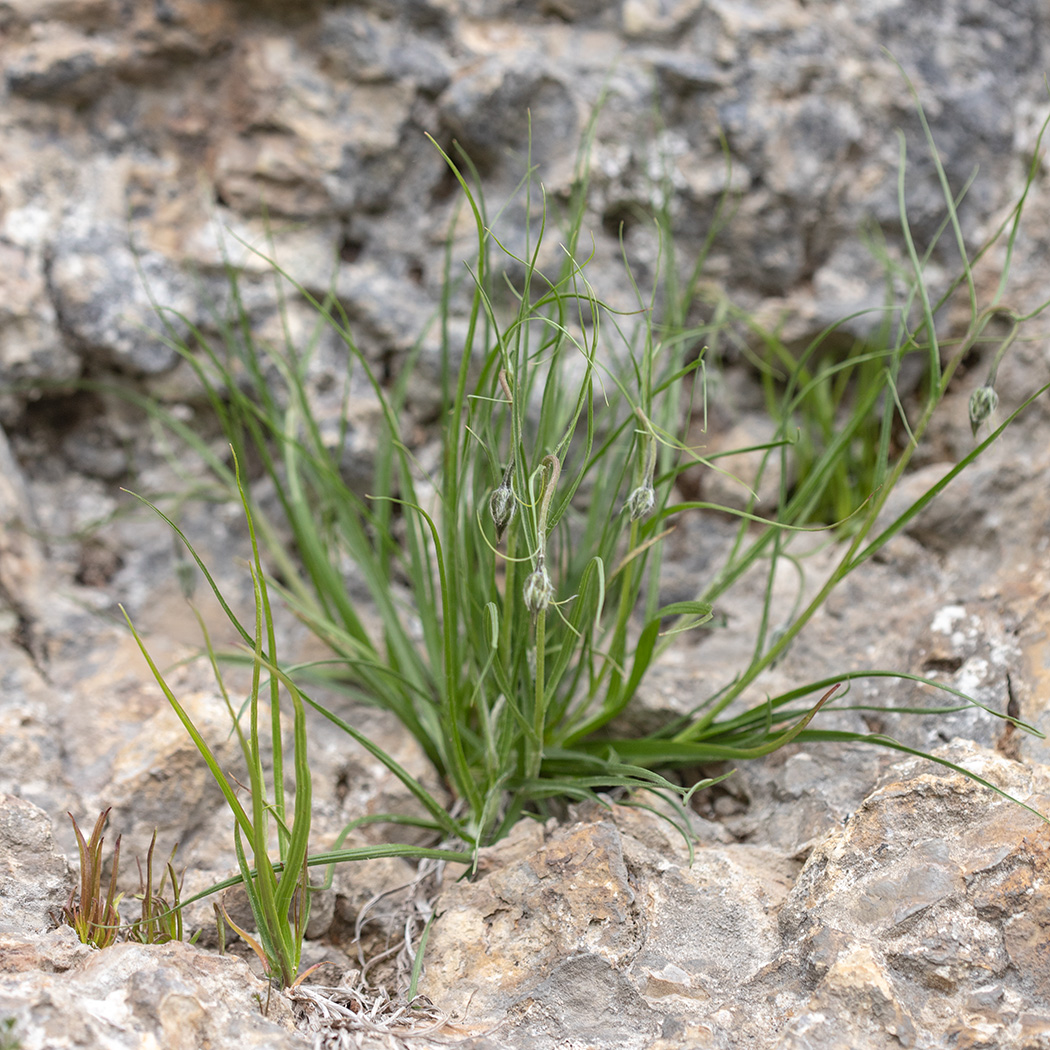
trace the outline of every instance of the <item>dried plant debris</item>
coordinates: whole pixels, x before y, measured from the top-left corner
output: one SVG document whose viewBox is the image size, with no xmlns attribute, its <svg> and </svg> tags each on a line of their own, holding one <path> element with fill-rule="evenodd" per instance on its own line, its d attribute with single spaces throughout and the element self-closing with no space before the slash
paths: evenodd
<svg viewBox="0 0 1050 1050">
<path fill-rule="evenodd" d="M 397 997 L 392 997 L 384 991 L 365 992 L 349 983 L 331 987 L 303 984 L 286 992 L 293 1002 L 300 1028 L 315 1035 L 315 1047 L 319 1050 L 336 1050 L 365 1048 L 367 1037 L 382 1037 L 386 1040 L 382 1045 L 400 1049 L 423 1045 L 450 1045 L 451 1041 L 440 1034 L 450 1018 L 424 997 L 419 996 L 410 1001 Z M 355 971 L 347 976 L 354 982 L 359 981 L 359 972 Z"/>
</svg>

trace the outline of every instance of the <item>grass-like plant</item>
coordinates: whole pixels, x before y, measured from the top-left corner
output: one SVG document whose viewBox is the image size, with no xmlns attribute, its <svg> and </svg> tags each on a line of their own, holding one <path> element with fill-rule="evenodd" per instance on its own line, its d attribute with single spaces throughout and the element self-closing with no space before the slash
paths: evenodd
<svg viewBox="0 0 1050 1050">
<path fill-rule="evenodd" d="M 977 252 L 969 253 L 956 211 L 971 183 L 953 196 L 917 95 L 915 101 L 944 194 L 945 218 L 921 254 L 912 236 L 905 205 L 907 160 L 903 133 L 900 137 L 898 192 L 902 229 L 908 253 L 907 264 L 896 266 L 893 276 L 906 284 L 908 294 L 892 306 L 895 319 L 887 351 L 872 351 L 811 370 L 811 363 L 833 326 L 810 344 L 791 370 L 779 412 L 778 441 L 766 452 L 767 464 L 777 463 L 782 481 L 777 523 L 809 521 L 842 488 L 844 463 L 862 445 L 870 489 L 862 504 L 853 510 L 849 542 L 818 593 L 783 625 L 768 624 L 772 583 L 778 561 L 790 555 L 782 532 L 773 526 L 754 531 L 741 527 L 733 557 L 700 596 L 713 602 L 751 566 L 766 558 L 770 567 L 765 613 L 751 662 L 728 687 L 701 703 L 696 715 L 655 735 L 661 744 L 642 742 L 625 746 L 624 753 L 636 757 L 669 741 L 689 747 L 716 739 L 722 725 L 740 725 L 740 719 L 721 724 L 718 717 L 770 666 L 779 658 L 839 584 L 906 527 L 954 480 L 984 452 L 1029 405 L 1050 390 L 1050 384 L 1034 385 L 1031 394 L 937 482 L 888 523 L 879 517 L 918 447 L 961 362 L 982 340 L 993 317 L 1008 320 L 1008 332 L 998 342 L 988 380 L 970 400 L 970 421 L 975 438 L 999 403 L 993 385 L 1000 362 L 1022 327 L 1045 310 L 1050 300 L 1023 315 L 1004 302 L 1014 248 L 1027 198 L 1041 162 L 1040 148 L 1047 124 L 1039 132 L 1025 187 L 1015 207 Z M 791 431 L 817 389 L 861 364 L 864 368 L 854 390 L 849 412 L 829 428 L 822 408 L 815 423 L 827 437 L 792 490 L 783 483 L 793 473 Z M 960 272 L 935 301 L 926 284 L 925 270 L 941 237 L 950 230 L 961 262 Z M 977 702 L 950 687 L 903 672 L 868 670 L 833 676 L 768 701 L 774 710 L 836 681 L 867 677 L 896 677 L 926 682 L 971 705 Z M 935 316 L 956 295 L 966 296 L 971 322 L 954 346 L 941 342 Z M 999 244 L 1004 246 L 1004 262 L 998 286 L 988 302 L 980 302 L 972 266 Z M 906 359 L 917 354 L 924 364 L 925 378 L 920 404 L 908 411 L 897 392 L 897 380 Z M 810 727 L 799 735 L 800 740 L 867 740 L 910 753 L 917 753 L 884 736 L 820 730 Z M 760 724 L 761 707 L 740 716 L 754 726 Z M 872 359 L 882 359 L 882 369 L 874 375 L 869 366 Z M 1009 719 L 1021 729 L 1042 736 L 1034 727 Z M 791 717 L 788 709 L 777 717 Z"/>
<path fill-rule="evenodd" d="M 464 861 L 469 857 L 462 852 L 401 846 L 329 851 L 308 857 L 312 804 L 312 784 L 308 758 L 304 702 L 294 681 L 279 667 L 272 610 L 251 511 L 234 456 L 234 479 L 246 516 L 252 555 L 248 566 L 254 589 L 254 632 L 249 632 L 234 613 L 207 568 L 174 523 L 167 519 L 201 569 L 227 617 L 241 637 L 250 671 L 247 699 L 240 708 L 235 707 L 201 612 L 194 608 L 219 689 L 236 735 L 247 771 L 247 803 L 241 802 L 237 784 L 170 688 L 133 624 L 127 621 L 143 655 L 163 693 L 204 759 L 234 818 L 234 845 L 240 874 L 180 903 L 174 870 L 170 870 L 176 901 L 169 909 L 151 893 L 152 875 L 147 874 L 141 929 L 181 930 L 181 907 L 236 884 L 244 885 L 255 924 L 255 935 L 238 925 L 220 906 L 218 917 L 232 927 L 257 954 L 269 978 L 287 988 L 302 981 L 311 970 L 300 972 L 302 945 L 309 915 L 311 889 L 308 866 L 382 855 L 409 855 Z M 292 706 L 292 801 L 286 797 L 286 760 L 282 707 L 282 690 Z M 266 702 L 272 758 L 264 762 Z M 241 724 L 247 714 L 247 731 Z"/>
<path fill-rule="evenodd" d="M 871 391 L 885 391 L 885 370 L 894 350 L 889 348 L 888 313 L 882 326 L 865 339 L 831 339 L 837 332 L 826 332 L 799 352 L 792 351 L 776 334 L 749 324 L 748 332 L 760 339 L 764 353 L 762 383 L 770 415 L 778 425 L 778 437 L 785 441 L 792 434 L 791 465 L 795 482 L 804 484 L 813 470 L 822 468 L 822 453 L 837 439 L 843 419 L 856 414 L 859 422 L 851 440 L 838 446 L 834 475 L 823 484 L 820 498 L 813 504 L 811 521 L 815 523 L 839 523 L 845 531 L 859 526 L 863 519 L 853 515 L 878 486 L 880 469 L 879 450 L 881 420 L 868 401 Z"/>
<path fill-rule="evenodd" d="M 162 871 L 160 881 L 154 889 L 153 861 L 156 844 L 156 831 L 154 831 L 147 853 L 145 875 L 139 863 L 140 891 L 136 896 L 141 900 L 140 918 L 128 926 L 127 939 L 148 944 L 162 944 L 174 940 L 182 940 L 184 935 L 181 902 L 182 879 L 176 873 L 174 862 L 177 846 L 173 848 Z M 165 897 L 165 886 L 170 882 L 172 900 L 170 904 Z"/>
<path fill-rule="evenodd" d="M 252 546 L 252 559 L 249 566 L 253 581 L 255 605 L 254 635 L 246 637 L 252 657 L 247 709 L 249 724 L 247 733 L 242 726 L 240 712 L 234 707 L 202 617 L 196 614 L 215 672 L 215 676 L 238 739 L 248 775 L 249 795 L 247 808 L 241 802 L 232 779 L 168 685 L 129 618 L 129 625 L 157 682 L 207 764 L 234 817 L 234 842 L 242 879 L 254 917 L 258 940 L 225 914 L 224 918 L 258 954 L 269 976 L 287 986 L 299 979 L 302 940 L 309 914 L 309 882 L 306 862 L 311 818 L 311 779 L 306 750 L 305 717 L 302 702 L 294 685 L 286 682 L 293 710 L 294 756 L 294 799 L 290 810 L 286 801 L 280 680 L 275 673 L 267 673 L 272 751 L 272 801 L 266 780 L 259 720 L 265 716 L 262 706 L 264 668 L 276 666 L 276 645 L 267 584 L 263 574 L 250 511 L 244 503 Z M 279 867 L 270 858 L 272 827 L 276 832 Z M 254 859 L 254 868 L 248 865 L 245 841 Z M 237 627 L 244 631 L 227 605 L 222 603 Z"/>
<path fill-rule="evenodd" d="M 21 1050 L 22 1042 L 15 1030 L 17 1026 L 17 1020 L 13 1017 L 6 1017 L 0 1023 L 0 1050 Z"/>
<path fill-rule="evenodd" d="M 688 601 L 660 607 L 655 562 L 661 538 L 646 520 L 667 504 L 676 474 L 692 462 L 673 436 L 687 411 L 699 369 L 699 348 L 681 337 L 657 346 L 646 305 L 637 309 L 643 344 L 602 347 L 604 310 L 570 251 L 556 280 L 541 276 L 534 261 L 543 233 L 518 262 L 526 274 L 522 287 L 510 289 L 517 309 L 504 321 L 492 303 L 490 255 L 497 244 L 482 215 L 483 201 L 462 182 L 480 230 L 469 331 L 464 345 L 453 348 L 447 328 L 449 305 L 458 281 L 448 276 L 442 323 L 444 335 L 440 383 L 445 411 L 440 475 L 425 478 L 400 434 L 408 373 L 386 390 L 357 346 L 337 303 L 315 301 L 320 317 L 337 332 L 383 408 L 383 426 L 373 491 L 363 498 L 344 480 L 339 467 L 343 435 L 327 441 L 312 413 L 305 385 L 311 348 L 272 352 L 255 344 L 244 325 L 229 330 L 226 354 L 207 352 L 204 364 L 184 346 L 240 459 L 255 454 L 274 480 L 299 563 L 286 551 L 275 525 L 260 525 L 286 601 L 333 649 L 333 662 L 313 670 L 356 697 L 391 709 L 414 736 L 466 809 L 455 818 L 413 783 L 434 831 L 477 846 L 500 836 L 524 811 L 552 796 L 587 797 L 600 788 L 644 785 L 673 795 L 678 787 L 646 767 L 588 755 L 566 745 L 612 722 L 623 710 L 657 651 L 661 624 L 698 625 L 710 615 L 708 603 Z M 370 635 L 348 591 L 342 568 L 349 559 L 360 573 L 383 625 L 377 636 Z M 231 484 L 230 469 L 183 429 L 220 478 Z M 366 746 L 372 746 L 328 709 L 314 706 Z M 633 623 L 642 597 L 640 635 Z"/>
<path fill-rule="evenodd" d="M 98 948 L 109 947 L 122 938 L 143 943 L 161 943 L 184 939 L 180 901 L 181 881 L 174 870 L 175 847 L 172 851 L 159 884 L 154 890 L 153 859 L 156 843 L 155 830 L 148 850 L 145 876 L 140 872 L 141 919 L 128 923 L 122 923 L 119 907 L 125 896 L 117 892 L 121 839 L 119 835 L 114 846 L 110 875 L 105 895 L 102 894 L 104 832 L 111 808 L 100 813 L 89 838 L 85 838 L 75 819 L 69 814 L 78 843 L 80 874 L 79 894 L 74 886 L 62 913 L 62 920 L 74 929 L 82 942 Z M 173 901 L 169 906 L 163 895 L 169 879 Z"/>
<path fill-rule="evenodd" d="M 116 942 L 121 924 L 118 908 L 122 897 L 117 891 L 120 848 L 120 836 L 114 845 L 110 878 L 104 896 L 102 891 L 104 862 L 103 854 L 104 832 L 110 809 L 106 809 L 99 815 L 89 837 L 85 838 L 74 817 L 69 813 L 78 844 L 80 875 L 79 896 L 76 887 L 72 888 L 62 914 L 65 922 L 74 929 L 81 942 L 102 949 Z"/>
<path fill-rule="evenodd" d="M 778 356 L 777 438 L 764 447 L 765 469 L 779 468 L 780 497 L 772 513 L 752 500 L 743 512 L 675 498 L 677 477 L 698 462 L 717 468 L 679 438 L 703 393 L 703 347 L 712 325 L 684 325 L 704 259 L 693 260 L 691 278 L 681 283 L 666 207 L 653 215 L 663 246 L 659 279 L 629 307 L 613 309 L 590 287 L 583 248 L 588 176 L 584 160 L 563 218 L 563 263 L 550 273 L 538 265 L 551 211 L 528 174 L 520 188 L 526 219 L 510 250 L 466 160 L 443 154 L 474 220 L 478 242 L 470 265 L 458 273 L 450 238 L 439 326 L 440 466 L 428 475 L 402 433 L 411 376 L 424 340 L 388 386 L 375 371 L 334 294 L 318 300 L 270 259 L 279 287 L 292 288 L 316 307 L 317 329 L 305 345 L 267 346 L 257 339 L 240 296 L 238 270 L 228 267 L 233 313 L 218 347 L 190 325 L 190 342 L 171 339 L 196 373 L 234 452 L 233 466 L 157 405 L 146 406 L 198 452 L 249 518 L 257 609 L 254 637 L 238 625 L 252 658 L 251 732 L 241 738 L 251 777 L 250 816 L 167 686 L 165 691 L 205 757 L 236 818 L 238 850 L 269 967 L 287 984 L 295 980 L 301 924 L 288 920 L 288 908 L 307 899 L 306 865 L 361 855 L 348 850 L 308 858 L 309 781 L 302 705 L 312 706 L 389 766 L 420 802 L 423 816 L 391 815 L 476 848 L 499 837 L 525 812 L 544 812 L 551 799 L 593 797 L 609 789 L 643 787 L 678 805 L 689 790 L 664 774 L 670 768 L 759 757 L 793 740 L 867 740 L 909 751 L 888 737 L 822 730 L 809 723 L 840 681 L 867 676 L 919 677 L 875 668 L 824 678 L 745 708 L 743 694 L 786 649 L 838 584 L 899 533 L 1048 386 L 1038 388 L 945 476 L 889 523 L 879 518 L 965 356 L 997 314 L 1026 322 L 1002 301 L 1027 191 L 990 241 L 971 254 L 964 244 L 953 194 L 926 129 L 944 192 L 945 220 L 928 246 L 915 246 L 904 209 L 906 160 L 902 139 L 899 190 L 908 261 L 897 272 L 908 290 L 883 327 L 886 344 L 844 361 L 818 355 L 832 328 L 797 357 Z M 664 645 L 708 620 L 713 604 L 757 566 L 768 580 L 751 660 L 683 717 L 639 739 L 617 732 L 618 721 Z M 365 377 L 382 412 L 373 481 L 367 493 L 356 492 L 340 468 L 349 420 L 333 437 L 315 416 L 307 386 L 312 357 L 327 330 L 345 346 L 349 373 Z M 771 623 L 773 583 L 781 566 L 796 559 L 792 544 L 854 484 L 848 458 L 859 443 L 864 450 L 865 499 L 846 508 L 852 516 L 838 563 L 814 598 L 783 623 Z M 741 525 L 727 560 L 690 601 L 661 604 L 661 545 L 676 515 L 688 510 L 736 513 Z M 348 722 L 308 694 L 316 680 L 392 712 L 417 741 L 457 801 L 451 813 Z M 278 664 L 268 601 L 273 588 L 329 647 L 332 659 L 307 667 Z M 282 791 L 278 685 L 292 697 L 295 727 L 296 819 L 287 819 Z M 270 677 L 275 799 L 266 801 L 256 732 L 261 673 Z M 944 232 L 952 233 L 962 262 L 957 282 L 935 300 L 924 277 L 932 253 Z M 956 293 L 969 297 L 971 327 L 949 355 L 934 317 Z M 1006 263 L 992 300 L 980 302 L 971 267 L 1006 235 Z M 235 468 L 252 456 L 279 498 L 280 518 L 268 520 Z M 907 358 L 922 359 L 927 379 L 919 404 L 904 405 L 896 383 Z M 805 448 L 805 470 L 794 470 L 800 413 L 823 435 Z M 374 630 L 348 590 L 347 567 L 369 594 Z M 453 303 L 465 293 L 469 306 L 465 336 L 453 338 Z M 276 823 L 281 863 L 268 860 L 267 819 Z M 853 395 L 844 411 L 835 394 L 848 375 Z M 252 847 L 256 868 L 247 866 L 242 840 Z M 965 705 L 973 700 L 930 680 Z M 265 576 L 260 546 L 273 572 Z"/>
</svg>

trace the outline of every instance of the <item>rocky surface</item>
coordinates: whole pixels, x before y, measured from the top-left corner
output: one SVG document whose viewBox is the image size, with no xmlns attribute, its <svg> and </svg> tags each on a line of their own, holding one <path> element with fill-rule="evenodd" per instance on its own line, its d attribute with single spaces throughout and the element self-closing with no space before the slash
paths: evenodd
<svg viewBox="0 0 1050 1050">
<path fill-rule="evenodd" d="M 767 846 L 735 841 L 719 826 L 697 822 L 698 842 L 692 862 L 680 835 L 650 811 L 589 806 L 568 823 L 521 824 L 508 839 L 484 852 L 477 879 L 450 883 L 441 896 L 422 989 L 449 1015 L 437 1039 L 484 1050 L 497 1047 L 726 1048 L 741 1044 L 769 1048 L 918 1046 L 1035 1047 L 1050 1026 L 1046 882 L 1050 842 L 1045 821 L 951 769 L 918 758 L 893 766 L 845 824 L 826 834 L 804 863 Z M 248 972 L 244 962 L 175 943 L 164 946 L 123 944 L 98 952 L 80 944 L 69 929 L 49 930 L 42 907 L 65 892 L 71 871 L 52 846 L 47 815 L 19 798 L 0 798 L 0 872 L 6 907 L 0 915 L 0 1011 L 16 1020 L 23 1047 L 98 1046 L 197 1046 L 233 1038 L 248 1046 L 311 1046 L 293 1027 L 291 1005 Z M 1039 810 L 1050 806 L 1050 772 L 961 741 L 938 753 Z M 409 1045 L 434 1045 L 429 1038 L 407 1036 Z"/>
<path fill-rule="evenodd" d="M 951 770 L 917 759 L 892 768 L 844 826 L 826 835 L 801 868 L 783 853 L 748 843 L 702 842 L 691 865 L 681 841 L 649 814 L 619 809 L 564 827 L 530 827 L 488 852 L 480 879 L 446 889 L 430 952 L 426 990 L 466 1018 L 506 1014 L 503 1028 L 480 1039 L 477 1047 L 761 1047 L 1034 1046 L 1050 1022 L 1045 942 L 1048 911 L 1039 889 L 1047 869 L 1050 838 L 1045 822 Z M 1045 812 L 1050 771 L 1026 767 L 962 742 L 940 753 Z"/>
<path fill-rule="evenodd" d="M 360 921 L 368 952 L 382 952 L 406 913 L 369 903 L 415 899 L 417 869 L 397 859 L 342 870 L 316 906 L 307 952 L 341 988 L 311 1003 L 270 994 L 243 959 L 181 944 L 88 949 L 52 921 L 70 889 L 76 850 L 67 810 L 86 824 L 112 805 L 110 838 L 124 834 L 123 890 L 138 889 L 133 863 L 156 828 L 163 853 L 177 842 L 190 893 L 229 873 L 235 864 L 227 819 L 207 774 L 138 656 L 116 604 L 127 608 L 223 761 L 235 761 L 223 708 L 206 667 L 179 663 L 200 641 L 180 592 L 171 533 L 119 491 L 167 492 L 196 479 L 165 438 L 114 386 L 148 397 L 222 449 L 188 365 L 158 333 L 217 339 L 230 304 L 226 262 L 239 265 L 245 317 L 264 338 L 308 338 L 313 316 L 295 294 L 280 317 L 266 256 L 272 253 L 311 293 L 336 292 L 369 359 L 393 376 L 437 305 L 456 189 L 425 132 L 469 151 L 494 206 L 506 202 L 524 171 L 531 113 L 532 157 L 555 212 L 573 191 L 577 150 L 596 106 L 585 229 L 595 245 L 588 276 L 608 301 L 632 302 L 619 236 L 644 287 L 657 263 L 652 211 L 666 206 L 683 266 L 697 254 L 730 190 L 690 320 L 703 325 L 730 299 L 797 347 L 846 314 L 883 305 L 886 278 L 860 232 L 902 258 L 896 175 L 899 126 L 908 152 L 907 202 L 912 234 L 924 245 L 943 217 L 943 196 L 898 59 L 923 101 L 953 191 L 981 167 L 959 216 L 971 252 L 1005 217 L 1019 194 L 1046 108 L 1047 14 L 1037 0 L 862 3 L 597 0 L 368 0 L 358 3 L 221 0 L 0 0 L 0 472 L 0 1012 L 24 1047 L 391 1045 L 380 1016 L 370 1028 L 351 994 Z M 812 744 L 750 764 L 697 800 L 695 861 L 665 822 L 643 810 L 582 808 L 561 824 L 525 823 L 487 852 L 475 881 L 444 880 L 423 985 L 446 1020 L 392 1025 L 401 1043 L 421 1047 L 440 1037 L 468 1047 L 821 1050 L 947 1046 L 1033 1050 L 1050 1040 L 1046 827 L 1034 816 L 948 769 L 865 746 Z M 1050 743 L 1008 728 L 994 713 L 1009 711 L 1050 734 L 1047 401 L 1043 402 L 842 588 L 747 700 L 841 671 L 883 667 L 937 677 L 990 707 L 922 717 L 863 708 L 929 703 L 916 683 L 878 678 L 853 683 L 858 708 L 823 712 L 824 726 L 882 733 L 965 766 L 1046 813 Z M 639 699 L 638 723 L 682 712 L 729 681 L 749 654 L 760 610 L 758 575 L 728 594 L 717 611 L 725 625 L 671 649 Z M 366 752 L 313 726 L 317 849 L 357 816 L 405 805 L 404 791 Z M 710 452 L 769 439 L 760 392 L 737 341 L 713 346 Z M 983 348 L 969 358 L 889 511 L 915 498 L 972 448 L 966 404 L 990 364 Z M 179 517 L 235 602 L 251 597 L 238 509 L 189 501 Z M 1041 167 L 1015 249 L 1008 303 L 1021 312 L 1043 301 L 1050 211 Z M 671 537 L 669 588 L 707 578 L 728 541 L 724 520 L 697 515 Z M 1036 323 L 1010 351 L 996 385 L 1007 410 L 1047 379 L 1050 355 Z M 364 385 L 351 386 L 347 472 L 367 479 L 375 405 Z M 405 430 L 422 447 L 434 413 L 431 334 L 424 337 Z M 341 412 L 340 348 L 322 344 L 308 384 L 322 420 Z M 417 748 L 375 713 L 352 711 L 355 721 L 420 778 L 433 778 Z M 996 288 L 1004 257 L 993 251 L 973 271 L 982 303 Z M 934 287 L 955 269 L 955 250 L 946 238 L 929 259 Z M 808 594 L 837 553 L 819 543 L 806 556 Z M 289 652 L 309 649 L 290 615 L 279 626 Z M 707 477 L 706 496 L 731 503 L 740 491 Z M 473 231 L 457 225 L 452 254 L 469 253 Z M 205 618 L 223 641 L 222 616 L 204 604 Z M 945 321 L 956 336 L 966 319 L 952 306 Z M 845 327 L 863 337 L 873 322 L 862 315 Z M 793 581 L 785 581 L 776 608 L 794 603 Z M 511 200 L 508 227 L 525 216 Z"/>
</svg>

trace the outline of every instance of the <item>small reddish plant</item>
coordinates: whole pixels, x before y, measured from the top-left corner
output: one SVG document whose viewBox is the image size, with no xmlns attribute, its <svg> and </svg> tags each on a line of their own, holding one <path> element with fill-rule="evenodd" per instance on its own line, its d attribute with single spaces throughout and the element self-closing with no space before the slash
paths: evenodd
<svg viewBox="0 0 1050 1050">
<path fill-rule="evenodd" d="M 162 871 L 160 881 L 155 892 L 153 884 L 153 861 L 157 835 L 155 830 L 147 854 L 145 876 L 139 861 L 140 890 L 136 897 L 141 900 L 141 918 L 130 925 L 127 936 L 129 940 L 147 944 L 160 944 L 183 939 L 183 930 L 180 899 L 181 891 L 181 881 L 174 868 L 174 860 L 178 845 L 174 847 Z M 166 883 L 170 880 L 173 904 L 169 904 L 164 896 Z"/>
<path fill-rule="evenodd" d="M 63 920 L 76 931 L 81 942 L 99 948 L 108 947 L 116 941 L 121 922 L 118 907 L 121 897 L 116 891 L 120 846 L 119 835 L 114 848 L 111 873 L 105 898 L 101 892 L 103 865 L 104 828 L 111 809 L 107 808 L 99 816 L 87 841 L 75 819 L 69 814 L 77 838 L 81 872 L 79 894 L 75 885 L 63 910 Z"/>
</svg>

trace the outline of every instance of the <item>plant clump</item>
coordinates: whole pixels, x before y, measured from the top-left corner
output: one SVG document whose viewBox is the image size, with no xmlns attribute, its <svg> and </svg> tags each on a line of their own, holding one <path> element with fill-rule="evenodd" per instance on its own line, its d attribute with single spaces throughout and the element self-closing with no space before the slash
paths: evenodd
<svg viewBox="0 0 1050 1050">
<path fill-rule="evenodd" d="M 117 838 L 110 863 L 110 875 L 104 895 L 102 891 L 105 864 L 103 854 L 105 827 L 112 808 L 108 808 L 99 815 L 89 837 L 85 838 L 75 818 L 69 814 L 78 843 L 80 883 L 72 888 L 61 917 L 63 922 L 73 928 L 82 943 L 101 949 L 111 946 L 121 938 L 148 944 L 159 944 L 183 939 L 182 911 L 180 897 L 182 881 L 174 869 L 175 846 L 166 864 L 159 883 L 154 889 L 153 860 L 156 843 L 156 830 L 148 847 L 145 876 L 139 864 L 140 888 L 137 898 L 141 901 L 140 919 L 129 922 L 122 920 L 119 908 L 125 896 L 117 892 L 121 838 Z M 165 886 L 170 882 L 171 902 L 165 898 Z"/>
<path fill-rule="evenodd" d="M 908 254 L 905 291 L 879 341 L 840 361 L 825 351 L 832 327 L 797 356 L 768 340 L 778 374 L 765 384 L 776 437 L 759 448 L 762 472 L 776 470 L 781 481 L 775 508 L 760 507 L 754 491 L 742 509 L 682 498 L 677 482 L 685 470 L 718 468 L 682 436 L 706 394 L 706 352 L 735 314 L 721 309 L 711 322 L 690 323 L 707 248 L 686 265 L 674 250 L 668 186 L 652 217 L 662 247 L 655 285 L 643 291 L 628 270 L 636 301 L 615 307 L 592 289 L 582 249 L 589 171 L 585 141 L 572 197 L 563 210 L 562 265 L 547 273 L 538 264 L 552 206 L 528 175 L 523 182 L 524 250 L 511 252 L 465 157 L 441 153 L 475 222 L 476 249 L 456 267 L 451 238 L 440 317 L 440 471 L 424 473 L 403 432 L 413 358 L 386 384 L 356 339 L 336 296 L 317 298 L 268 258 L 276 281 L 313 305 L 318 326 L 310 339 L 275 347 L 254 339 L 233 264 L 227 268 L 236 315 L 219 345 L 198 330 L 171 325 L 171 344 L 194 370 L 230 445 L 226 458 L 156 404 L 149 409 L 197 452 L 249 523 L 255 628 L 242 626 L 194 548 L 171 520 L 241 638 L 253 678 L 244 710 L 235 709 L 222 685 L 221 658 L 204 639 L 249 771 L 246 802 L 155 667 L 150 666 L 211 771 L 233 815 L 239 877 L 248 892 L 259 936 L 250 940 L 273 979 L 295 985 L 310 894 L 309 867 L 385 854 L 475 863 L 478 849 L 502 837 L 520 817 L 556 814 L 567 800 L 656 795 L 688 836 L 690 795 L 714 779 L 687 780 L 681 771 L 764 756 L 792 741 L 865 740 L 909 752 L 890 737 L 811 726 L 821 708 L 842 702 L 854 678 L 899 677 L 947 690 L 956 709 L 976 701 L 931 679 L 878 668 L 844 671 L 755 702 L 746 693 L 783 654 L 838 586 L 892 539 L 1050 385 L 1040 386 L 944 477 L 888 521 L 882 514 L 964 359 L 994 316 L 1009 316 L 1012 327 L 970 409 L 974 435 L 996 409 L 995 369 L 1026 317 L 1001 304 L 1025 197 L 984 246 L 968 252 L 932 136 L 930 152 L 944 187 L 945 224 L 920 251 L 901 212 Z M 420 805 L 423 815 L 370 815 L 429 833 L 429 843 L 309 853 L 310 773 L 305 722 L 309 707 L 386 765 Z M 768 580 L 749 658 L 684 715 L 640 737 L 623 731 L 621 719 L 660 653 L 684 631 L 713 628 L 712 609 L 745 574 L 757 570 Z M 363 497 L 343 477 L 347 418 L 333 441 L 314 414 L 308 382 L 313 356 L 324 334 L 335 334 L 346 354 L 346 384 L 363 377 L 380 407 L 380 430 L 371 488 Z M 727 558 L 682 602 L 661 600 L 662 544 L 679 514 L 713 511 L 738 523 Z M 414 737 L 456 801 L 450 809 L 344 717 L 313 695 L 317 685 L 390 712 Z M 816 529 L 845 524 L 832 570 L 810 598 L 800 593 L 787 623 L 772 623 L 773 589 L 781 565 L 801 563 L 795 544 Z M 283 663 L 276 650 L 270 594 L 278 595 L 330 650 L 330 659 L 307 667 Z M 936 299 L 927 285 L 926 264 L 944 229 L 955 234 L 963 265 L 955 282 Z M 953 354 L 945 354 L 935 315 L 959 291 L 970 298 L 970 327 Z M 972 265 L 1005 236 L 1008 248 L 1002 282 L 990 302 L 979 304 Z M 279 508 L 268 514 L 240 471 L 249 458 L 259 463 Z M 897 385 L 906 363 L 919 360 L 927 378 L 918 399 L 907 404 Z M 281 718 L 291 705 L 294 805 L 286 800 Z M 465 285 L 470 301 L 465 340 L 452 342 L 452 303 Z M 348 588 L 347 565 L 370 595 L 372 619 Z M 268 702 L 273 763 L 265 769 L 260 732 Z M 861 449 L 863 492 L 856 500 L 857 450 Z M 901 140 L 900 200 L 908 170 Z"/>
</svg>

